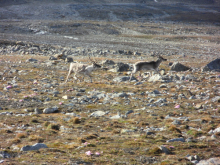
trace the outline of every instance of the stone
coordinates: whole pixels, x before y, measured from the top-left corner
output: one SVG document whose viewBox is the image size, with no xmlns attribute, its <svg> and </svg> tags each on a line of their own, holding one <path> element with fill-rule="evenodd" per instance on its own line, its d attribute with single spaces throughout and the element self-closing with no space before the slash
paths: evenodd
<svg viewBox="0 0 220 165">
<path fill-rule="evenodd" d="M 130 110 L 126 112 L 126 116 L 127 115 L 135 112 L 132 110 Z"/>
<path fill-rule="evenodd" d="M 161 88 L 167 88 L 169 87 L 165 84 L 162 84 L 158 87 Z"/>
<path fill-rule="evenodd" d="M 45 108 L 43 111 L 44 114 L 54 113 L 54 112 L 58 111 L 58 107 L 54 107 L 50 108 Z"/>
<path fill-rule="evenodd" d="M 126 93 L 122 92 L 118 93 L 111 94 L 113 95 L 111 96 L 112 98 L 119 97 L 128 97 L 128 95 Z"/>
<path fill-rule="evenodd" d="M 149 82 L 153 82 L 158 81 L 162 79 L 162 76 L 159 74 L 155 74 L 148 79 Z"/>
<path fill-rule="evenodd" d="M 220 103 L 220 96 L 216 96 L 211 99 L 212 102 L 216 102 Z"/>
<path fill-rule="evenodd" d="M 219 165 L 220 163 L 220 157 L 215 157 L 217 158 L 211 158 L 207 160 L 203 160 L 199 161 L 200 162 L 196 164 L 199 165 Z"/>
<path fill-rule="evenodd" d="M 71 97 L 67 95 L 66 95 L 61 98 L 65 99 L 71 99 Z"/>
<path fill-rule="evenodd" d="M 0 158 L 10 158 L 12 156 L 10 154 L 5 151 L 0 151 Z M 0 162 L 0 164 L 1 164 L 1 163 Z"/>
<path fill-rule="evenodd" d="M 38 60 L 30 58 L 31 59 L 27 59 L 26 62 L 31 62 L 36 63 Z"/>
<path fill-rule="evenodd" d="M 38 150 L 42 148 L 48 148 L 47 145 L 46 145 L 43 143 L 37 143 L 33 145 L 32 146 L 28 145 L 21 148 L 21 151 L 25 151 Z"/>
<path fill-rule="evenodd" d="M 220 69 L 220 58 L 216 59 L 212 61 L 205 66 L 201 69 L 203 72 L 215 70 L 219 71 Z"/>
<path fill-rule="evenodd" d="M 118 82 L 129 81 L 130 80 L 130 76 L 120 76 L 115 78 L 114 77 L 113 81 Z M 136 81 L 138 80 L 136 78 L 132 76 L 131 81 L 135 80 Z"/>
<path fill-rule="evenodd" d="M 115 115 L 109 118 L 112 119 L 120 119 L 121 117 L 121 115 L 118 111 L 117 115 Z"/>
<path fill-rule="evenodd" d="M 103 61 L 100 63 L 104 66 L 113 65 L 115 65 L 115 62 L 111 60 L 107 60 L 109 59 Z"/>
<path fill-rule="evenodd" d="M 67 63 L 73 62 L 73 58 L 71 57 L 67 57 L 66 59 L 65 57 L 65 62 L 69 62 Z"/>
<path fill-rule="evenodd" d="M 89 116 L 92 117 L 100 117 L 105 115 L 107 113 L 103 111 L 96 111 L 94 112 Z"/>
<path fill-rule="evenodd" d="M 179 72 L 184 71 L 186 71 L 190 69 L 189 67 L 185 66 L 182 64 L 178 62 L 174 62 L 172 65 L 170 70 L 173 71 Z"/>
<path fill-rule="evenodd" d="M 181 125 L 181 122 L 178 120 L 174 120 L 172 123 L 172 124 L 177 125 Z"/>
<path fill-rule="evenodd" d="M 163 153 L 167 154 L 171 154 L 171 153 L 167 148 L 163 146 L 159 146 L 159 147 Z"/>
<path fill-rule="evenodd" d="M 172 139 L 166 141 L 168 142 L 175 142 L 176 141 L 185 142 L 185 139 L 183 138 L 176 138 Z"/>
<path fill-rule="evenodd" d="M 35 115 L 36 114 L 42 114 L 42 111 L 40 109 L 36 108 L 34 110 Z"/>
<path fill-rule="evenodd" d="M 112 69 L 108 71 L 117 72 L 123 72 L 128 70 L 129 69 L 129 65 L 127 64 L 125 64 L 121 62 L 115 64 L 113 69 Z"/>
</svg>

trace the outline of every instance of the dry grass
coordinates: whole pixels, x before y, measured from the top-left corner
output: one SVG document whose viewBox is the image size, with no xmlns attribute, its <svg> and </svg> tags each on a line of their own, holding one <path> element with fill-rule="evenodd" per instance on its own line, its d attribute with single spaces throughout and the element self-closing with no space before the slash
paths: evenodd
<svg viewBox="0 0 220 165">
<path fill-rule="evenodd" d="M 163 89 L 159 88 L 161 82 L 149 83 L 147 81 L 136 87 L 133 82 L 123 83 L 116 83 L 106 77 L 116 77 L 117 73 L 98 71 L 93 74 L 94 78 L 94 83 L 84 82 L 80 83 L 70 81 L 66 84 L 47 89 L 59 91 L 58 96 L 54 96 L 48 92 L 40 92 L 35 96 L 32 88 L 41 88 L 41 85 L 33 84 L 33 80 L 38 80 L 39 84 L 41 79 L 46 78 L 52 81 L 56 79 L 59 84 L 63 83 L 58 77 L 62 75 L 66 75 L 68 71 L 60 70 L 52 74 L 50 67 L 44 70 L 25 63 L 16 63 L 20 61 L 24 62 L 31 57 L 28 55 L 2 55 L 0 69 L 3 70 L 10 64 L 3 61 L 11 61 L 13 65 L 17 65 L 16 69 L 21 70 L 26 70 L 27 74 L 18 76 L 23 81 L 17 81 L 22 92 L 15 94 L 11 91 L 6 92 L 10 100 L 4 99 L 4 103 L 1 112 L 28 113 L 23 109 L 28 109 L 29 112 L 34 112 L 35 106 L 42 110 L 47 107 L 59 106 L 59 113 L 31 115 L 23 117 L 12 115 L 0 116 L 0 128 L 9 127 L 6 129 L 0 129 L 1 139 L 8 139 L 0 142 L 0 146 L 4 149 L 11 148 L 12 144 L 16 145 L 19 149 L 16 151 L 19 156 L 12 157 L 10 161 L 42 164 L 59 164 L 66 163 L 71 159 L 80 159 L 97 164 L 145 164 L 139 159 L 144 156 L 157 158 L 160 164 L 190 164 L 185 158 L 186 154 L 197 155 L 204 159 L 219 156 L 219 133 L 216 132 L 217 140 L 209 141 L 190 142 L 190 143 L 175 142 L 171 144 L 165 143 L 169 139 L 180 137 L 184 134 L 185 138 L 192 137 L 195 139 L 205 136 L 210 137 L 207 132 L 213 129 L 220 127 L 220 119 L 210 117 L 219 114 L 219 108 L 216 112 L 209 108 L 205 111 L 196 110 L 193 106 L 185 106 L 185 103 L 196 104 L 202 102 L 195 100 L 177 99 L 176 102 L 181 105 L 179 109 L 174 109 L 175 103 L 162 107 L 147 107 L 149 98 L 145 93 L 156 89 L 162 92 L 168 91 L 166 95 L 154 97 L 155 101 L 161 97 L 166 98 L 168 102 L 175 102 L 171 97 L 174 92 L 178 94 L 183 93 L 189 97 L 190 95 L 189 90 L 194 94 L 211 90 L 210 98 L 214 96 L 213 87 L 215 84 L 214 79 L 208 80 L 202 77 L 200 82 L 185 82 L 184 85 L 193 87 L 192 88 L 179 90 L 175 82 L 168 83 L 169 88 Z M 84 105 L 80 105 L 76 104 L 72 107 L 67 107 L 71 100 L 62 99 L 62 96 L 66 95 L 75 97 L 81 88 L 86 90 L 80 94 L 86 95 L 88 91 L 101 91 L 105 93 L 122 92 L 131 92 L 135 93 L 135 100 L 131 99 L 130 104 L 125 104 L 126 99 L 117 98 L 111 99 L 120 103 L 116 105 L 106 104 L 107 105 L 99 104 L 104 101 L 102 99 L 95 103 L 88 103 Z M 163 35 L 159 34 L 151 35 L 147 34 L 143 36 L 132 36 L 132 37 L 155 41 L 169 39 L 165 42 L 177 42 L 182 44 L 189 40 L 196 40 L 198 39 L 220 41 L 218 36 L 168 35 Z M 169 60 L 159 67 L 165 69 L 165 74 L 169 70 L 168 63 L 178 61 L 188 66 L 197 67 L 201 67 L 212 59 L 203 57 L 199 58 L 189 54 L 184 57 L 175 53 L 174 55 L 165 57 Z M 20 152 L 20 148 L 27 145 L 31 145 L 37 143 L 46 143 L 49 148 L 25 153 Z M 172 125 L 173 119 L 166 119 L 167 114 L 175 118 L 187 116 L 191 121 L 182 121 L 182 125 Z M 116 58 L 109 54 L 108 59 L 115 61 L 121 61 L 130 63 L 134 63 L 140 59 L 125 58 L 122 56 Z M 129 114 L 127 118 L 121 118 L 117 120 L 112 120 L 108 117 L 115 115 L 119 112 L 123 114 L 130 110 L 134 110 L 134 113 Z M 0 80 L 0 87 L 4 93 L 3 89 L 7 84 L 7 82 L 12 80 L 16 73 L 6 73 L 7 81 Z M 89 117 L 90 114 L 97 110 L 108 112 L 109 110 L 109 114 L 103 117 Z M 172 155 L 166 155 L 162 153 L 158 146 L 167 144 L 167 148 L 172 151 Z M 153 133 L 146 136 L 146 131 L 141 131 L 150 127 L 159 128 L 165 127 L 164 131 L 149 131 Z M 60 112 L 73 112 L 82 117 L 68 117 Z M 49 57 L 41 56 L 30 56 L 44 62 Z M 216 73 L 208 74 L 199 72 L 195 76 L 208 77 Z M 25 126 L 26 130 L 21 133 L 16 133 L 18 126 Z M 148 55 L 142 55 L 143 58 L 150 61 L 156 58 Z M 89 62 L 87 58 L 77 57 L 77 60 L 81 62 Z M 105 57 L 95 57 L 94 60 L 99 62 L 105 59 Z M 94 154 L 88 157 L 85 153 L 86 151 L 90 151 Z M 15 104 L 24 104 L 23 108 L 17 108 Z M 212 103 L 208 100 L 216 110 L 218 103 Z M 39 99 L 40 104 L 34 104 L 34 99 Z M 46 97 L 51 99 L 44 104 Z M 96 151 L 100 153 L 100 157 L 95 155 Z M 59 65 L 69 65 L 61 62 Z M 195 119 L 201 119 L 201 121 L 192 121 Z M 148 108 L 144 110 L 139 110 L 144 107 Z M 196 47 L 193 51 L 199 51 Z M 203 131 L 197 131 L 200 127 Z M 184 74 L 191 74 L 191 72 L 187 72 Z M 18 101 L 23 99 L 23 103 Z M 62 101 L 62 106 L 58 103 Z M 120 75 L 126 75 L 125 72 Z M 186 49 L 191 48 L 186 46 Z"/>
</svg>

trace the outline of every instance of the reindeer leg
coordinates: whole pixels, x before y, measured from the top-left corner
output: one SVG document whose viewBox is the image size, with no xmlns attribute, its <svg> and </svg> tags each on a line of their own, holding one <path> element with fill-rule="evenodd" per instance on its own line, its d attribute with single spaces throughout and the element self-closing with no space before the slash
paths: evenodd
<svg viewBox="0 0 220 165">
<path fill-rule="evenodd" d="M 77 80 L 81 80 L 77 77 L 76 76 L 76 72 L 74 75 L 74 78 L 77 82 Z"/>
<path fill-rule="evenodd" d="M 131 81 L 133 74 L 132 72 L 129 80 L 130 81 Z"/>
<path fill-rule="evenodd" d="M 66 79 L 65 83 L 67 83 L 69 76 L 72 72 L 72 70 L 70 69 Z"/>
<path fill-rule="evenodd" d="M 90 74 L 86 74 L 90 79 L 91 84 L 92 82 L 92 78 Z"/>
</svg>

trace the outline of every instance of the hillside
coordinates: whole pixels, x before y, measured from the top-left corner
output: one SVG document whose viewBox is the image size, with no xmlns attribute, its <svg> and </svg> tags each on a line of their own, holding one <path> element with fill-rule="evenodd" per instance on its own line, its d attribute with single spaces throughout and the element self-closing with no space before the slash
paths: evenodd
<svg viewBox="0 0 220 165">
<path fill-rule="evenodd" d="M 209 163 L 220 164 L 220 77 L 219 72 L 220 32 L 219 28 L 220 12 L 220 3 L 216 0 L 92 0 L 1 0 L 0 5 L 0 164 L 12 164 L 85 165 L 140 165 L 147 164 L 170 165 L 205 165 Z M 88 76 L 76 75 L 81 81 L 75 79 L 73 73 L 65 83 L 70 62 L 92 65 L 96 63 L 103 66 L 91 73 L 92 83 Z M 157 71 L 145 70 L 135 74 L 129 82 L 130 76 L 136 62 L 145 61 L 154 65 L 160 55 L 165 59 L 160 64 Z"/>
</svg>

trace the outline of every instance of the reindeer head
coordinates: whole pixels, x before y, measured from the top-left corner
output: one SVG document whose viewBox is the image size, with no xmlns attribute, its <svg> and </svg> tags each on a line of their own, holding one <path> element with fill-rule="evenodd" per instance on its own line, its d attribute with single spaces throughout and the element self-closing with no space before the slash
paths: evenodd
<svg viewBox="0 0 220 165">
<path fill-rule="evenodd" d="M 96 68 L 101 68 L 101 65 L 97 64 L 95 61 L 91 60 L 90 56 L 89 55 L 89 60 L 93 63 L 93 67 Z"/>
<path fill-rule="evenodd" d="M 157 56 L 159 60 L 166 61 L 168 60 L 166 59 L 159 55 L 160 56 Z"/>
</svg>

